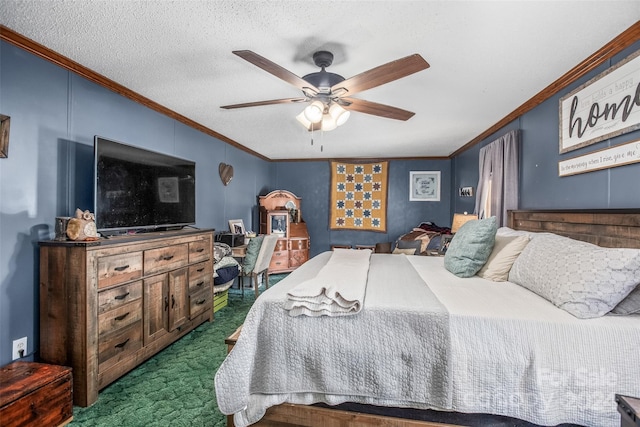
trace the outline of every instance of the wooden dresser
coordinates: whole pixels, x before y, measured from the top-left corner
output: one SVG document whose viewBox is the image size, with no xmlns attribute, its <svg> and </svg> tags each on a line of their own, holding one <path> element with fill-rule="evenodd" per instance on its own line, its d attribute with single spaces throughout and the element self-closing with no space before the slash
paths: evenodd
<svg viewBox="0 0 640 427">
<path fill-rule="evenodd" d="M 309 259 L 310 240 L 307 228 L 301 216 L 301 199 L 289 191 L 281 190 L 275 190 L 264 196 L 259 196 L 260 214 L 260 234 L 279 234 L 279 238 L 274 251 L 269 268 L 269 273 L 276 273 L 289 272 L 297 268 Z"/>
<path fill-rule="evenodd" d="M 54 241 L 40 241 L 40 357 L 44 362 L 73 367 L 74 404 L 88 407 L 97 400 L 98 391 L 207 320 L 213 320 L 213 230 L 182 230 L 169 232 L 158 232 L 110 238 L 92 242 Z"/>
</svg>

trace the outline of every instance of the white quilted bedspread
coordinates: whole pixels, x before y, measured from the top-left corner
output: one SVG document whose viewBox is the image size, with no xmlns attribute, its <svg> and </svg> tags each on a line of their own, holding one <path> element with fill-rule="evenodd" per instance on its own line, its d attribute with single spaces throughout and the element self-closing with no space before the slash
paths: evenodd
<svg viewBox="0 0 640 427">
<path fill-rule="evenodd" d="M 619 423 L 613 394 L 640 395 L 640 315 L 577 319 L 527 290 L 509 282 L 492 282 L 478 278 L 460 279 L 447 272 L 440 257 L 372 255 L 363 309 L 358 314 L 344 317 L 290 317 L 283 308 L 286 293 L 301 281 L 311 278 L 326 262 L 331 253 L 324 253 L 310 260 L 274 287 L 262 294 L 248 314 L 239 340 L 216 374 L 215 382 L 218 405 L 224 414 L 233 414 L 237 426 L 245 426 L 260 419 L 268 407 L 285 402 L 308 404 L 319 402 L 336 404 L 348 401 L 378 405 L 488 413 L 511 416 L 542 425 L 566 423 L 606 427 Z"/>
</svg>

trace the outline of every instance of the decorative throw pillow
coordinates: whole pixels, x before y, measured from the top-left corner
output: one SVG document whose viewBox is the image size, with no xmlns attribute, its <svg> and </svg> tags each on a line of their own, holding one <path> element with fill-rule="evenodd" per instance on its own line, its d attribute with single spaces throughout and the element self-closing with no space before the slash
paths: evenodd
<svg viewBox="0 0 640 427">
<path fill-rule="evenodd" d="M 614 308 L 610 313 L 620 315 L 625 315 L 637 313 L 640 313 L 640 283 L 631 293 L 618 304 Z"/>
<path fill-rule="evenodd" d="M 497 222 L 495 217 L 485 218 L 487 219 L 475 220 L 471 220 L 462 225 L 454 236 L 445 254 L 444 261 L 445 268 L 454 274 L 460 277 L 470 277 L 476 274 L 486 262 L 490 255 L 494 245 L 497 226 Z"/>
<path fill-rule="evenodd" d="M 265 235 L 258 235 L 255 237 L 251 238 L 247 246 L 246 253 L 243 262 L 242 268 L 245 273 L 250 273 L 253 269 L 255 265 L 258 255 L 261 246 Z"/>
<path fill-rule="evenodd" d="M 421 248 L 422 244 L 421 240 L 398 240 L 396 246 L 396 248 L 401 249 L 412 249 L 414 250 L 413 254 L 418 254 L 421 252 Z"/>
<path fill-rule="evenodd" d="M 415 249 L 405 249 L 395 248 L 392 253 L 393 254 L 400 254 L 411 255 L 415 255 Z"/>
<path fill-rule="evenodd" d="M 232 251 L 229 245 L 219 242 L 215 242 L 214 245 L 214 263 L 216 263 L 220 262 L 223 258 L 231 255 Z"/>
<path fill-rule="evenodd" d="M 602 316 L 610 311 L 628 295 L 640 281 L 640 249 L 605 248 L 553 234 L 544 234 L 532 239 L 514 263 L 509 274 L 509 280 L 526 288 L 548 300 L 558 307 L 579 318 L 592 318 Z"/>
<path fill-rule="evenodd" d="M 485 265 L 480 270 L 477 275 L 486 279 L 494 281 L 507 281 L 512 265 L 525 247 L 529 242 L 529 237 L 525 236 L 505 236 L 496 234 L 494 247 Z"/>
</svg>

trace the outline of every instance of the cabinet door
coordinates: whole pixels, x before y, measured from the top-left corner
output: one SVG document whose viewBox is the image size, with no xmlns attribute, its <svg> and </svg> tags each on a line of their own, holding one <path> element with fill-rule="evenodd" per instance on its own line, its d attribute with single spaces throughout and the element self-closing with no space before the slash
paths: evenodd
<svg viewBox="0 0 640 427">
<path fill-rule="evenodd" d="M 168 274 L 162 274 L 144 279 L 144 344 L 147 345 L 168 333 L 169 329 L 169 278 Z"/>
<path fill-rule="evenodd" d="M 189 311 L 189 303 L 188 292 L 189 288 L 188 275 L 188 268 L 183 268 L 168 273 L 169 275 L 169 287 L 170 291 L 169 300 L 169 332 L 181 326 L 188 321 Z"/>
</svg>

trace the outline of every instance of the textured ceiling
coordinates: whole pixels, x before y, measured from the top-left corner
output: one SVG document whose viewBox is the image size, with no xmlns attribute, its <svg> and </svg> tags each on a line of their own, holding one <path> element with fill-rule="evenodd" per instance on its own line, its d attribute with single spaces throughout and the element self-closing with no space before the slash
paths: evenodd
<svg viewBox="0 0 640 427">
<path fill-rule="evenodd" d="M 0 23 L 144 96 L 271 159 L 447 156 L 479 135 L 640 19 L 640 1 L 282 1 L 75 1 L 71 0 L 27 1 L 0 1 Z M 245 49 L 254 51 L 299 76 L 318 71 L 310 58 L 315 50 L 330 50 L 336 57 L 328 70 L 348 78 L 377 66 L 414 53 L 421 54 L 432 67 L 415 74 L 354 96 L 416 112 L 414 117 L 404 122 L 354 112 L 346 124 L 331 132 L 315 132 L 313 137 L 294 119 L 304 105 L 291 103 L 223 111 L 222 105 L 301 96 L 298 90 L 230 52 Z"/>
</svg>

